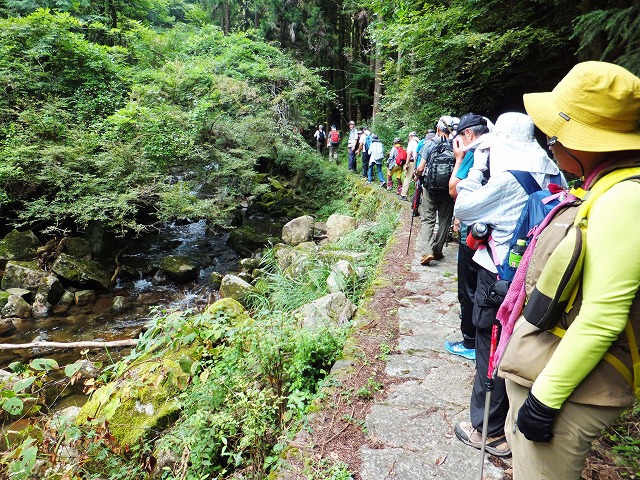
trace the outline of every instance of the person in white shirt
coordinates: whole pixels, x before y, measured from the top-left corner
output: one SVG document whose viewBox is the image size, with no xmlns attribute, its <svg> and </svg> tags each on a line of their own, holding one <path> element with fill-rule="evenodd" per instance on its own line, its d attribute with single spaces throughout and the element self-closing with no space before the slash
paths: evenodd
<svg viewBox="0 0 640 480">
<path fill-rule="evenodd" d="M 409 133 L 406 151 L 407 151 L 407 161 L 403 168 L 405 173 L 403 183 L 403 185 L 400 196 L 402 201 L 408 201 L 407 194 L 408 194 L 409 184 L 413 177 L 415 168 L 417 144 L 418 144 L 418 138 L 416 132 L 413 131 Z"/>
</svg>

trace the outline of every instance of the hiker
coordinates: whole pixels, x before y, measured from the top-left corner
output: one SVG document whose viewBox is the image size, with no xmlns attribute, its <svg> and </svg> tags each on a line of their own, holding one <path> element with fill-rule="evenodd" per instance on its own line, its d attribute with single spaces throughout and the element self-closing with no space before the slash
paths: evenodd
<svg viewBox="0 0 640 480">
<path fill-rule="evenodd" d="M 329 161 L 334 160 L 337 165 L 338 163 L 338 147 L 340 139 L 340 132 L 337 130 L 336 125 L 332 125 L 330 130 L 327 136 L 327 146 L 329 150 Z"/>
<path fill-rule="evenodd" d="M 368 176 L 367 183 L 370 184 L 372 180 L 373 173 L 373 169 L 377 167 L 377 172 L 380 183 L 380 187 L 384 188 L 387 185 L 382 173 L 382 160 L 384 157 L 384 149 L 382 144 L 379 140 L 378 135 L 372 133 L 371 142 L 368 151 L 370 159 L 369 158 Z"/>
<path fill-rule="evenodd" d="M 393 179 L 396 178 L 397 182 L 397 194 L 400 195 L 402 188 L 402 177 L 403 167 L 406 161 L 406 151 L 401 145 L 399 137 L 395 137 L 393 141 L 393 146 L 390 151 L 387 163 L 387 191 L 392 191 L 394 183 Z"/>
<path fill-rule="evenodd" d="M 314 138 L 316 141 L 316 147 L 318 154 L 323 155 L 325 143 L 326 141 L 326 134 L 323 128 L 323 125 L 319 125 L 316 130 L 314 134 Z"/>
<path fill-rule="evenodd" d="M 348 170 L 352 171 L 357 173 L 356 160 L 356 153 L 359 135 L 358 131 L 353 120 L 349 122 L 349 131 L 347 143 L 348 153 Z"/>
<path fill-rule="evenodd" d="M 469 224 L 461 223 L 459 219 L 454 219 L 454 229 L 458 232 L 459 238 L 457 270 L 458 278 L 458 298 L 460 306 L 460 328 L 462 336 L 462 341 L 446 341 L 444 347 L 449 353 L 461 356 L 469 360 L 475 361 L 475 336 L 476 330 L 472 320 L 473 305 L 478 273 L 478 266 L 472 259 L 474 251 L 466 245 Z M 456 160 L 449 183 L 449 192 L 454 200 L 457 196 L 456 186 L 459 182 L 467 177 L 469 171 L 473 165 L 475 148 L 484 140 L 489 132 L 488 118 L 472 113 L 468 113 L 460 118 L 457 125 L 454 125 L 455 119 L 448 125 L 452 129 L 457 128 L 456 138 L 453 143 L 454 153 Z M 449 119 L 444 118 L 443 124 Z M 484 177 L 489 177 L 487 172 Z"/>
<path fill-rule="evenodd" d="M 438 152 L 438 147 L 441 143 L 450 159 L 451 170 L 455 161 L 449 137 L 450 130 L 441 117 L 437 124 L 435 136 L 423 145 L 421 152 L 421 159 L 416 170 L 416 178 L 422 178 L 422 200 L 420 204 L 421 230 L 417 243 L 423 247 L 423 253 L 419 263 L 424 266 L 429 265 L 431 261 L 443 259 L 442 251 L 448 235 L 452 219 L 454 202 L 448 193 L 449 173 L 441 181 L 444 188 L 439 191 L 435 191 L 431 189 L 424 174 L 429 172 L 434 155 Z M 436 222 L 436 214 L 438 218 L 438 230 L 434 236 L 434 230 Z M 431 171 L 435 176 L 436 168 L 432 168 Z"/>
<path fill-rule="evenodd" d="M 367 174 L 369 165 L 369 160 L 368 147 L 367 143 L 371 143 L 367 141 L 371 134 L 367 126 L 365 126 L 360 137 L 359 141 L 359 145 L 357 153 L 362 155 L 361 159 L 362 163 L 362 177 L 366 180 L 368 176 Z"/>
<path fill-rule="evenodd" d="M 549 92 L 524 94 L 525 109 L 547 138 L 552 153 L 561 168 L 580 177 L 583 186 L 570 192 L 591 203 L 587 222 L 575 214 L 579 205 L 560 210 L 542 231 L 533 248 L 527 250 L 520 265 L 527 276 L 520 291 L 528 296 L 543 286 L 539 279 L 550 278 L 548 269 L 558 265 L 542 253 L 561 251 L 560 244 L 568 229 L 562 223 L 573 225 L 576 217 L 580 230 L 586 229 L 584 261 L 571 308 L 561 310 L 562 315 L 540 328 L 534 326 L 541 318 L 535 313 L 515 307 L 502 329 L 508 332 L 516 325 L 499 365 L 499 375 L 505 378 L 511 406 L 506 421 L 507 436 L 513 452 L 514 480 L 547 479 L 579 479 L 592 441 L 621 414 L 640 392 L 631 355 L 638 353 L 636 339 L 640 331 L 640 263 L 638 251 L 638 212 L 640 208 L 640 183 L 636 180 L 609 182 L 607 173 L 640 165 L 640 79 L 622 67 L 610 63 L 590 61 L 578 64 Z M 513 282 L 516 294 L 520 282 L 520 268 Z M 594 194 L 606 183 L 611 187 L 599 195 Z"/>
<path fill-rule="evenodd" d="M 501 299 L 492 288 L 498 279 L 496 264 L 501 264 L 508 252 L 510 242 L 522 210 L 528 199 L 529 195 L 520 181 L 509 169 L 531 173 L 527 177 L 535 181 L 541 188 L 545 188 L 553 180 L 562 178 L 558 168 L 535 139 L 533 122 L 527 115 L 515 112 L 508 112 L 499 117 L 492 132 L 478 147 L 474 156 L 474 163 L 466 178 L 458 183 L 454 214 L 467 225 L 480 222 L 489 226 L 491 230 L 491 238 L 486 248 L 478 248 L 471 259 L 479 265 L 472 317 L 473 324 L 476 328 L 475 341 L 476 368 L 470 403 L 470 422 L 459 422 L 455 428 L 455 434 L 463 443 L 481 449 L 486 392 L 485 388 L 490 353 L 491 333 Z M 495 378 L 488 418 L 486 452 L 503 457 L 511 452 L 504 433 L 508 402 L 503 378 Z M 464 135 L 467 124 L 464 118 L 460 120 L 459 135 Z M 484 174 L 490 161 L 491 175 L 486 183 Z M 485 151 L 484 155 L 479 155 L 479 150 Z"/>
<path fill-rule="evenodd" d="M 401 200 L 408 201 L 407 195 L 410 181 L 412 180 L 415 168 L 416 154 L 416 150 L 418 141 L 416 131 L 411 131 L 408 136 L 408 143 L 406 148 L 407 154 L 407 161 L 403 167 L 404 173 L 403 187 L 402 187 L 400 195 Z"/>
<path fill-rule="evenodd" d="M 422 150 L 425 144 L 430 140 L 436 137 L 436 131 L 433 129 L 428 129 L 426 134 L 424 138 L 419 141 L 416 147 L 416 160 L 414 173 L 418 168 L 422 159 Z"/>
</svg>

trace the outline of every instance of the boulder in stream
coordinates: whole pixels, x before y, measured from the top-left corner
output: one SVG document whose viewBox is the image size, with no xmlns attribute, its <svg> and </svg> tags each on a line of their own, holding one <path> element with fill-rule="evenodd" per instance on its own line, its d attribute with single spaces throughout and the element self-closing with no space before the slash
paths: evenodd
<svg viewBox="0 0 640 480">
<path fill-rule="evenodd" d="M 7 290 L 13 288 L 17 288 L 26 289 L 35 294 L 40 286 L 42 281 L 48 274 L 41 270 L 35 261 L 28 262 L 24 261 L 9 261 L 6 265 L 5 272 L 3 276 L 1 285 L 3 290 Z"/>
<path fill-rule="evenodd" d="M 53 264 L 51 269 L 54 273 L 72 283 L 83 287 L 109 289 L 111 285 L 111 279 L 109 273 L 103 269 L 101 265 L 91 260 L 76 258 L 62 252 Z"/>
<path fill-rule="evenodd" d="M 196 280 L 200 269 L 194 263 L 186 257 L 178 255 L 169 255 L 161 259 L 160 268 L 170 276 L 170 277 L 179 282 L 186 282 Z"/>
<path fill-rule="evenodd" d="M 4 267 L 8 261 L 15 260 L 31 260 L 35 258 L 37 248 L 42 244 L 32 231 L 21 232 L 14 230 L 4 237 L 0 242 L 0 268 Z"/>
<path fill-rule="evenodd" d="M 3 317 L 10 317 L 27 318 L 32 315 L 32 309 L 31 305 L 24 300 L 21 296 L 15 295 L 10 295 L 8 299 L 7 303 L 0 311 Z"/>
</svg>

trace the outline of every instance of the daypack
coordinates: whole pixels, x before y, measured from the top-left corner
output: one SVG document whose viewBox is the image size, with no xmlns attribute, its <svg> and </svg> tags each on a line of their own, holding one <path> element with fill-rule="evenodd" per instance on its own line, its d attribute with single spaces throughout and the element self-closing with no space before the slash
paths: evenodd
<svg viewBox="0 0 640 480">
<path fill-rule="evenodd" d="M 407 157 L 407 153 L 405 149 L 401 146 L 396 146 L 397 154 L 395 158 L 395 161 L 396 165 L 402 166 L 406 163 Z"/>
<path fill-rule="evenodd" d="M 451 176 L 455 162 L 455 158 L 451 141 L 440 139 L 439 141 L 435 141 L 436 145 L 434 149 L 430 152 L 426 165 L 426 172 L 424 180 L 425 187 L 429 193 L 434 194 L 449 193 L 449 180 Z"/>
<path fill-rule="evenodd" d="M 370 134 L 366 136 L 364 145 L 366 153 L 367 152 L 369 151 L 369 148 L 372 142 L 372 135 Z"/>
<path fill-rule="evenodd" d="M 336 130 L 331 130 L 330 135 L 330 139 L 331 143 L 338 143 L 339 141 L 339 132 Z"/>
<path fill-rule="evenodd" d="M 529 197 L 522 210 L 509 244 L 509 249 L 501 264 L 497 265 L 498 274 L 501 280 L 511 281 L 517 269 L 509 265 L 509 257 L 514 247 L 519 239 L 524 239 L 528 245 L 536 229 L 554 207 L 560 203 L 561 191 L 553 187 L 544 189 L 541 188 L 534 178 L 529 172 L 516 170 L 508 170 L 518 181 L 527 193 Z M 561 174 L 552 175 L 550 184 L 560 185 L 562 181 Z"/>
<path fill-rule="evenodd" d="M 326 138 L 326 134 L 323 129 L 322 131 L 318 130 L 318 134 L 317 139 L 318 142 L 324 142 Z"/>
<path fill-rule="evenodd" d="M 571 195 L 575 195 L 558 208 L 568 214 L 569 210 L 563 210 L 565 204 L 574 207 L 575 215 L 573 222 L 558 222 L 548 218 L 545 224 L 549 224 L 540 235 L 545 235 L 544 246 L 536 245 L 537 253 L 536 264 L 530 263 L 527 269 L 537 268 L 541 269 L 533 290 L 527 301 L 522 313 L 527 322 L 542 330 L 547 330 L 561 338 L 567 330 L 556 325 L 564 313 L 569 313 L 572 309 L 581 284 L 583 264 L 586 246 L 589 213 L 594 201 L 619 182 L 632 179 L 640 180 L 640 167 L 620 168 L 600 177 L 587 191 L 580 188 L 571 190 Z M 629 370 L 623 362 L 608 352 L 602 358 L 610 364 L 630 383 L 637 398 L 640 398 L 640 355 L 635 335 L 631 324 L 628 320 L 625 329 L 634 370 Z"/>
</svg>

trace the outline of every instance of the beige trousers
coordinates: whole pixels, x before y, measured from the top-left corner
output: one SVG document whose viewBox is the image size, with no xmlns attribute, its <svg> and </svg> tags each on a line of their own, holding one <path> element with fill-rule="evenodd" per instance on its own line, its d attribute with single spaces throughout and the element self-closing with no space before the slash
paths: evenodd
<svg viewBox="0 0 640 480">
<path fill-rule="evenodd" d="M 407 168 L 404 175 L 403 184 L 401 195 L 406 197 L 409 189 L 409 184 L 412 180 L 415 168 L 415 161 L 411 161 L 406 164 Z"/>
<path fill-rule="evenodd" d="M 514 480 L 580 480 L 585 459 L 590 449 L 592 441 L 596 439 L 602 430 L 612 424 L 623 411 L 625 407 L 605 407 L 582 404 L 567 401 L 557 415 L 553 425 L 554 438 L 548 443 L 529 442 L 518 430 L 516 423 L 517 413 L 527 397 L 529 389 L 507 379 L 506 388 L 510 406 L 505 424 L 505 433 L 512 452 Z"/>
</svg>

